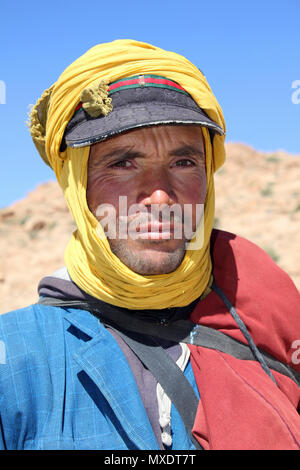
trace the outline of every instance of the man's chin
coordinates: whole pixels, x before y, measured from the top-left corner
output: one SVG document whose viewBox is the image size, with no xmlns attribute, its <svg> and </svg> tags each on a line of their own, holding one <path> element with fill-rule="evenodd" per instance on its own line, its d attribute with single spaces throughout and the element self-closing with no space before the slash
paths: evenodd
<svg viewBox="0 0 300 470">
<path fill-rule="evenodd" d="M 133 271 L 142 275 L 151 275 L 168 274 L 175 271 L 179 267 L 183 260 L 185 255 L 185 241 L 180 241 L 180 245 L 177 240 L 144 240 L 140 241 L 133 246 L 129 245 L 125 240 L 110 240 L 109 242 L 113 253 L 120 259 L 120 261 Z"/>
</svg>

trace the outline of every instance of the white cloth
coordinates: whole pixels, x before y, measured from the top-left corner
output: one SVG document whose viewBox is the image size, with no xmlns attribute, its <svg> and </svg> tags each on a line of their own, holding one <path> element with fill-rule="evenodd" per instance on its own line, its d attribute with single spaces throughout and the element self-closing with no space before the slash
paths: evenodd
<svg viewBox="0 0 300 470">
<path fill-rule="evenodd" d="M 162 433 L 161 435 L 163 444 L 169 447 L 172 443 L 171 428 L 171 401 L 159 383 L 158 382 L 156 389 L 157 398 L 158 404 L 159 418 L 159 422 L 162 429 Z M 190 358 L 190 351 L 186 343 L 180 343 L 181 348 L 182 352 L 179 358 L 176 363 L 183 372 Z"/>
</svg>

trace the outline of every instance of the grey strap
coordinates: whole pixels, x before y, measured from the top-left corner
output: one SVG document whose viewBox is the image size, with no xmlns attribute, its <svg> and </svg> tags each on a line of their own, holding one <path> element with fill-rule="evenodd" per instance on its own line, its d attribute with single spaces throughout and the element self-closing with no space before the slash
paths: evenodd
<svg viewBox="0 0 300 470">
<path fill-rule="evenodd" d="M 300 374 L 294 369 L 257 347 L 251 349 L 249 345 L 241 342 L 217 330 L 201 325 L 196 324 L 188 320 L 178 320 L 167 325 L 163 325 L 152 322 L 147 322 L 134 317 L 125 313 L 120 314 L 112 308 L 108 306 L 104 315 L 102 311 L 98 310 L 96 302 L 63 300 L 47 297 L 41 297 L 38 303 L 43 305 L 54 306 L 65 308 L 78 308 L 86 310 L 98 317 L 102 321 L 108 321 L 110 325 L 120 328 L 126 331 L 137 332 L 145 335 L 146 330 L 147 335 L 176 342 L 183 342 L 220 351 L 242 360 L 257 360 L 263 358 L 268 367 L 290 378 L 300 387 Z"/>
<path fill-rule="evenodd" d="M 184 374 L 178 366 L 166 352 L 153 338 L 148 337 L 145 343 L 145 336 L 138 342 L 138 337 L 134 338 L 117 329 L 118 334 L 128 345 L 137 356 L 150 371 L 164 390 L 179 413 L 187 431 L 196 449 L 203 450 L 199 443 L 192 434 L 192 430 L 195 420 L 199 401 L 194 391 L 192 386 Z"/>
<path fill-rule="evenodd" d="M 253 353 L 249 345 L 243 343 L 221 332 L 202 325 L 194 325 L 194 328 L 191 332 L 189 338 L 181 341 L 191 344 L 220 351 L 242 360 L 257 361 L 257 357 Z M 273 357 L 259 348 L 257 348 L 260 354 L 269 368 L 278 372 L 288 377 L 292 380 L 300 387 L 300 374 L 286 364 Z"/>
<path fill-rule="evenodd" d="M 277 385 L 276 381 L 273 375 L 265 361 L 263 356 L 260 352 L 255 344 L 244 323 L 229 300 L 221 289 L 213 282 L 212 288 L 219 296 L 221 298 L 239 327 L 240 330 L 244 336 L 247 341 L 255 359 L 260 363 L 263 369 L 272 380 Z"/>
</svg>

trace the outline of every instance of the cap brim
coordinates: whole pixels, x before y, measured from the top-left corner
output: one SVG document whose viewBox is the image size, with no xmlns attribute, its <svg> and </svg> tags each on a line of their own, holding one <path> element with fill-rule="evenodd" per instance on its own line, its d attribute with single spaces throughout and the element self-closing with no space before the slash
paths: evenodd
<svg viewBox="0 0 300 470">
<path fill-rule="evenodd" d="M 159 125 L 198 125 L 206 127 L 219 134 L 224 135 L 223 129 L 207 117 L 205 114 L 192 109 L 181 106 L 155 103 L 151 103 L 151 106 L 140 105 L 135 103 L 134 106 L 119 107 L 117 110 L 114 110 L 106 116 L 101 116 L 97 118 L 89 118 L 66 132 L 65 137 L 66 144 L 71 147 L 76 148 L 91 145 L 127 131 L 138 128 Z M 84 110 L 78 111 L 84 113 Z"/>
</svg>

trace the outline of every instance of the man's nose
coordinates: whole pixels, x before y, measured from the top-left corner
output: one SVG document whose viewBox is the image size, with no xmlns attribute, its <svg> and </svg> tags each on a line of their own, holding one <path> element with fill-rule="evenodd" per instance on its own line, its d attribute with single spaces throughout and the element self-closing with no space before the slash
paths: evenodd
<svg viewBox="0 0 300 470">
<path fill-rule="evenodd" d="M 150 206 L 152 204 L 166 204 L 171 205 L 177 202 L 176 194 L 175 194 L 171 179 L 167 171 L 157 168 L 157 169 L 146 174 L 142 185 L 139 192 L 138 202 L 146 206 Z"/>
</svg>

